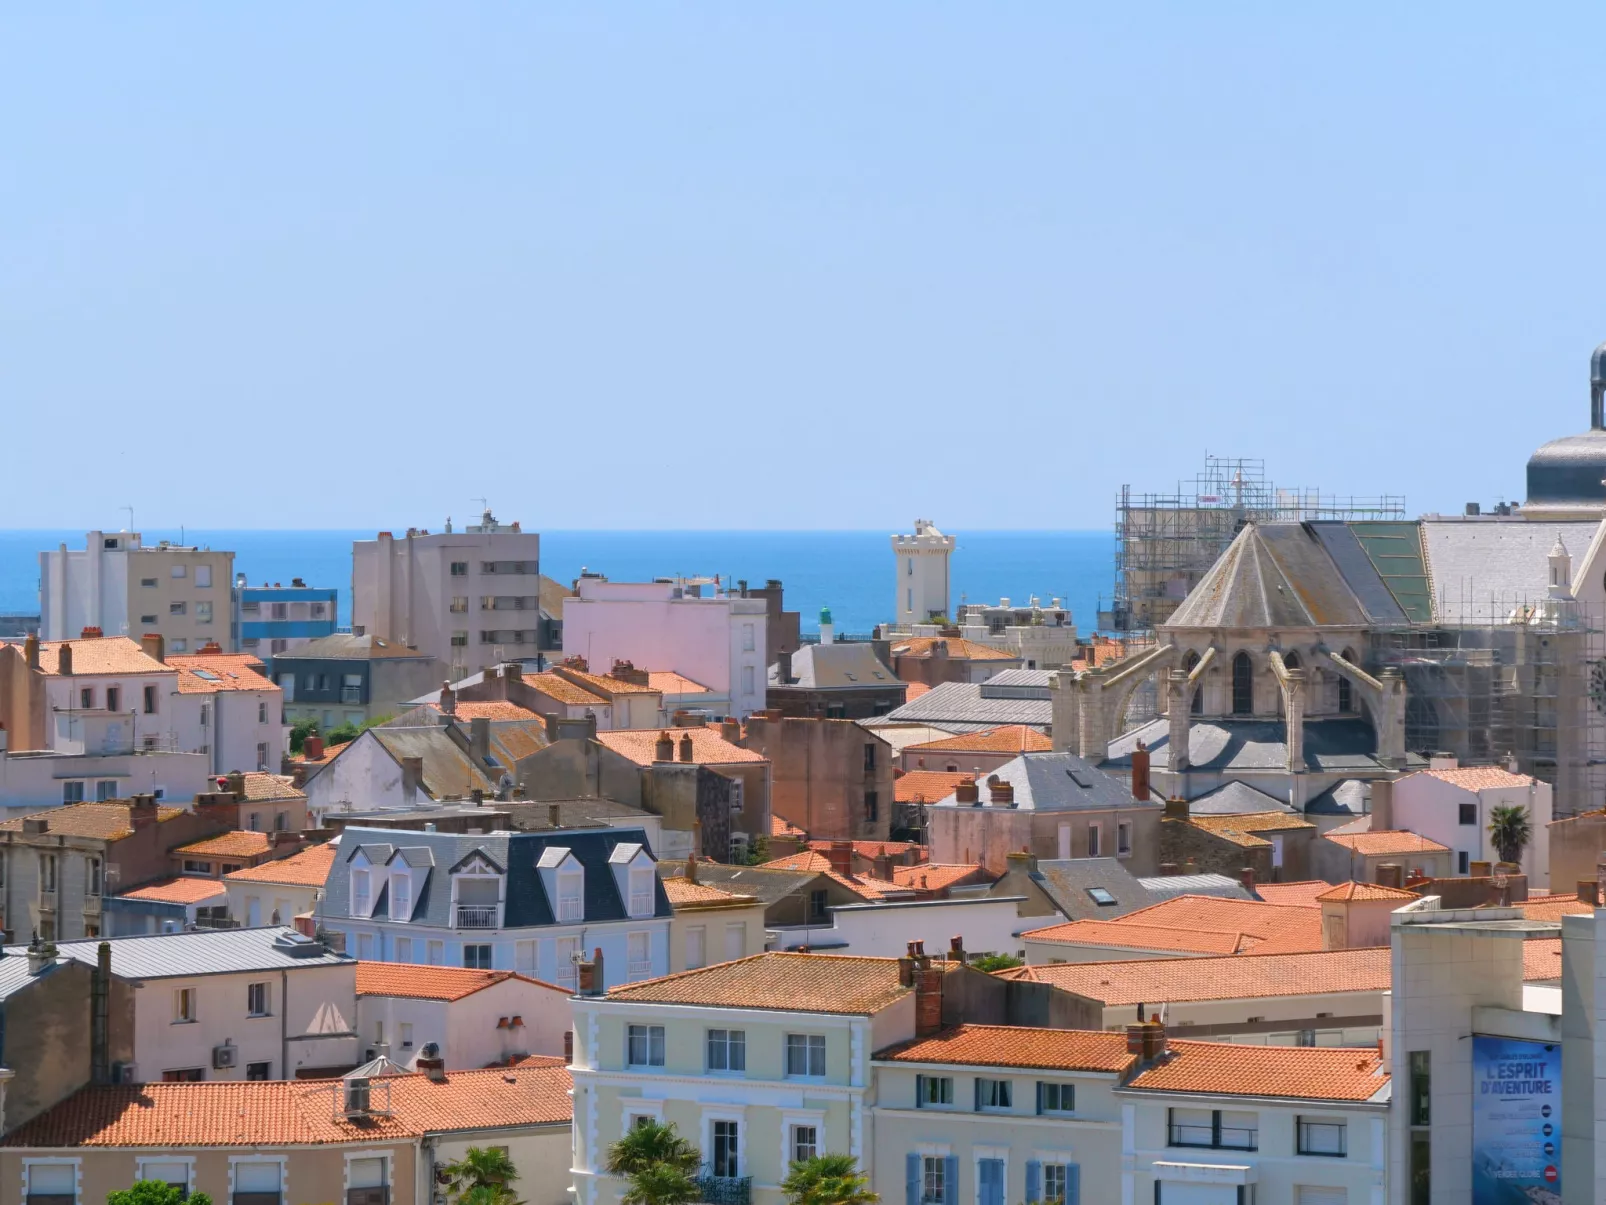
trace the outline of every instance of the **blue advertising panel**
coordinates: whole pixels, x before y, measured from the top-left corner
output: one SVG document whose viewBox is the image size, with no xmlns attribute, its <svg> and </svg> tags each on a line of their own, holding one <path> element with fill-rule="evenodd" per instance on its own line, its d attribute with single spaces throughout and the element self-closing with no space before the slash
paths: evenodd
<svg viewBox="0 0 1606 1205">
<path fill-rule="evenodd" d="M 1560 1205 L 1561 1095 L 1561 1045 L 1482 1035 L 1473 1035 L 1473 1205 Z"/>
</svg>

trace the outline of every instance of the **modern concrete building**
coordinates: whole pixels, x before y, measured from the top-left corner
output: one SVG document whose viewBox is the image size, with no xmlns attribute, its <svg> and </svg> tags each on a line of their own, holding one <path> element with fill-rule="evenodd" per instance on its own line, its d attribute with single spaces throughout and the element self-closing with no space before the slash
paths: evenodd
<svg viewBox="0 0 1606 1205">
<path fill-rule="evenodd" d="M 66 545 L 39 554 L 42 638 L 48 642 L 76 638 L 86 629 L 138 639 L 145 634 L 161 634 L 170 652 L 189 652 L 212 640 L 231 653 L 237 646 L 232 621 L 233 552 L 162 542 L 146 548 L 139 532 L 89 532 L 83 550 L 69 550 Z"/>
<path fill-rule="evenodd" d="M 501 524 L 487 509 L 478 523 L 454 532 L 449 519 L 445 532 L 434 534 L 409 527 L 402 540 L 382 531 L 375 540 L 353 542 L 353 635 L 377 637 L 415 649 L 440 662 L 452 682 L 491 665 L 538 652 L 540 622 L 539 534 L 523 532 L 519 523 Z M 401 697 L 410 698 L 422 692 L 415 690 Z"/>
<path fill-rule="evenodd" d="M 251 587 L 243 574 L 238 574 L 234 592 L 235 618 L 240 651 L 270 662 L 272 657 L 337 632 L 339 590 L 333 588 L 309 587 L 298 577 L 287 587 L 277 583 Z"/>
<path fill-rule="evenodd" d="M 413 700 L 440 686 L 441 665 L 432 655 L 379 635 L 356 635 L 340 633 L 311 641 L 276 657 L 272 673 L 283 694 L 286 723 L 312 719 L 325 733 L 348 722 L 353 725 L 406 710 Z"/>
</svg>

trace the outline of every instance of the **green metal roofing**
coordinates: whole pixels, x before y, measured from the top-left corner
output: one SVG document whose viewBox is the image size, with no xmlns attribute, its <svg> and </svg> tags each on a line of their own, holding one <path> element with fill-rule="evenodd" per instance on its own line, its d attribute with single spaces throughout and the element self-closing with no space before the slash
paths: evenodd
<svg viewBox="0 0 1606 1205">
<path fill-rule="evenodd" d="M 1410 620 L 1415 623 L 1432 622 L 1431 592 L 1421 538 L 1420 525 L 1414 522 L 1363 521 L 1348 523 L 1349 527 L 1388 589 Z"/>
</svg>

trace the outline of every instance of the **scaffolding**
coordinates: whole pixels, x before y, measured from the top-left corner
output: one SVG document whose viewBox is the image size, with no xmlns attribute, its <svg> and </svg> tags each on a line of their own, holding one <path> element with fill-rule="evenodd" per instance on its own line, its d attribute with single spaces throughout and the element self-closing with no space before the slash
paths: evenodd
<svg viewBox="0 0 1606 1205">
<path fill-rule="evenodd" d="M 1245 522 L 1300 522 L 1316 520 L 1397 520 L 1405 518 L 1404 496 L 1340 497 L 1305 488 L 1280 489 L 1267 479 L 1264 460 L 1206 455 L 1204 469 L 1189 483 L 1180 480 L 1173 494 L 1135 493 L 1130 485 L 1122 486 L 1116 503 L 1115 583 L 1111 606 L 1099 611 L 1098 628 L 1119 633 L 1146 632 L 1165 621 L 1219 557 Z"/>
</svg>

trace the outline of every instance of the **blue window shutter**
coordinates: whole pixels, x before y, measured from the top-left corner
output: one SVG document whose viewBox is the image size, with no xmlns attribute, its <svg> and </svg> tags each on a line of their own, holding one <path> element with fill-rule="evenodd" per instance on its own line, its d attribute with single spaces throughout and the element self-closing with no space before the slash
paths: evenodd
<svg viewBox="0 0 1606 1205">
<path fill-rule="evenodd" d="M 916 1080 L 916 1088 L 917 1092 L 916 1103 L 917 1108 L 924 1107 L 925 1099 L 925 1094 L 924 1085 L 927 1078 L 923 1075 L 917 1075 Z"/>
<path fill-rule="evenodd" d="M 1044 1084 L 1041 1080 L 1036 1083 L 1036 1114 L 1041 1115 L 1044 1109 Z"/>
<path fill-rule="evenodd" d="M 944 1205 L 957 1205 L 958 1199 L 958 1182 L 959 1170 L 957 1157 L 950 1155 L 945 1158 L 945 1164 Z"/>
<path fill-rule="evenodd" d="M 920 1156 L 915 1153 L 908 1153 L 906 1163 L 907 1205 L 920 1205 L 921 1187 L 921 1169 Z"/>
<path fill-rule="evenodd" d="M 979 1112 L 982 1107 L 982 1099 L 981 1078 L 978 1077 L 973 1080 L 973 1094 L 974 1102 L 973 1106 L 974 1110 Z"/>
<path fill-rule="evenodd" d="M 1068 1164 L 1066 1168 L 1066 1198 L 1065 1205 L 1080 1205 L 1080 1169 L 1078 1164 Z"/>
<path fill-rule="evenodd" d="M 1028 1160 L 1025 1165 L 1025 1198 L 1028 1205 L 1036 1205 L 1041 1199 L 1041 1163 L 1037 1160 Z"/>
</svg>

